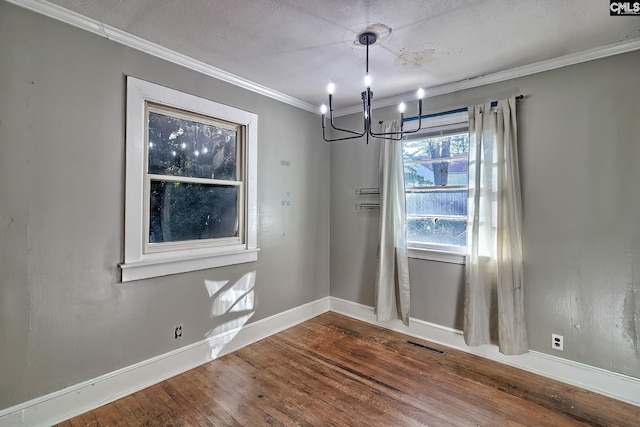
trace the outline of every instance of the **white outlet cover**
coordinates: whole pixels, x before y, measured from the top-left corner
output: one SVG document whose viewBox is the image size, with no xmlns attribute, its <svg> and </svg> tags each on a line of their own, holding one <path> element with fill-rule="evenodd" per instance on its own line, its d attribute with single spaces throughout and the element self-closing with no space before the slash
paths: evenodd
<svg viewBox="0 0 640 427">
<path fill-rule="evenodd" d="M 559 351 L 563 351 L 563 337 L 562 335 L 552 334 L 552 349 L 558 350 Z"/>
</svg>

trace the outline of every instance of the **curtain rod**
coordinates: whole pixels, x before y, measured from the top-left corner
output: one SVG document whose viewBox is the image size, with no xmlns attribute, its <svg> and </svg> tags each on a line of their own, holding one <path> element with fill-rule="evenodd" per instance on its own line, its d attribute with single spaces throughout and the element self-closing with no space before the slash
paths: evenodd
<svg viewBox="0 0 640 427">
<path fill-rule="evenodd" d="M 423 119 L 438 117 L 452 114 L 466 112 L 468 111 L 468 107 L 463 107 L 465 108 L 461 108 L 433 114 L 423 115 L 420 117 Z M 418 120 L 417 115 L 416 117 L 405 118 L 402 122 L 408 122 Z M 524 97 L 524 95 L 519 95 L 515 97 L 516 101 L 521 101 Z M 496 107 L 498 103 L 497 101 L 491 102 L 491 107 Z M 383 121 L 380 121 L 379 124 L 383 124 Z"/>
</svg>

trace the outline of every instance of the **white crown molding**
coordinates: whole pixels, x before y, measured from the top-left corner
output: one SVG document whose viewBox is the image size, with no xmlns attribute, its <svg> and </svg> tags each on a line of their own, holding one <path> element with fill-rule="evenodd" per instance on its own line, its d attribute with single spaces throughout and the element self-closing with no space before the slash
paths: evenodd
<svg viewBox="0 0 640 427">
<path fill-rule="evenodd" d="M 43 0 L 5 0 L 8 2 L 96 34 L 126 46 L 149 54 L 223 81 L 313 113 L 320 114 L 317 106 L 274 90 L 210 65 L 194 59 L 98 21 Z M 604 46 L 498 72 L 461 81 L 425 89 L 425 98 L 446 94 L 530 75 L 593 60 L 629 52 L 640 49 L 640 38 Z M 402 101 L 412 97 L 411 93 L 383 99 L 376 101 L 376 109 L 398 104 Z M 360 112 L 361 106 L 354 106 L 334 111 L 334 118 Z"/>
<path fill-rule="evenodd" d="M 387 322 L 378 322 L 375 317 L 373 307 L 363 305 L 331 296 L 330 301 L 330 310 L 335 312 L 388 329 L 436 343 L 498 362 L 598 393 L 640 407 L 640 379 L 535 351 L 530 351 L 524 355 L 507 356 L 499 352 L 496 345 L 487 345 L 472 347 L 466 345 L 461 331 L 430 323 L 419 319 L 411 318 L 409 328 L 399 320 Z"/>
<path fill-rule="evenodd" d="M 216 335 L 172 351 L 98 377 L 0 411 L 0 427 L 39 426 L 49 426 L 63 421 L 155 384 L 205 363 L 211 362 L 220 357 L 328 311 L 330 304 L 329 296 L 274 315 L 269 317 Z"/>
<path fill-rule="evenodd" d="M 5 0 L 8 2 L 98 35 L 123 45 L 146 53 L 209 76 L 296 107 L 311 112 L 317 113 L 319 107 L 274 90 L 210 65 L 156 44 L 129 33 L 43 0 Z"/>
<path fill-rule="evenodd" d="M 487 85 L 539 73 L 585 62 L 634 51 L 640 49 L 640 38 L 591 49 L 506 70 L 461 81 L 425 89 L 425 98 L 433 97 Z M 396 105 L 416 95 L 412 92 L 376 101 L 375 108 L 381 108 Z M 361 112 L 362 106 L 354 106 L 334 111 L 334 117 L 338 117 Z"/>
<path fill-rule="evenodd" d="M 131 48 L 141 51 L 223 81 L 313 113 L 319 114 L 317 106 L 274 90 L 166 48 L 131 34 L 64 8 L 44 0 L 5 0 L 11 3 L 96 34 Z M 425 89 L 425 97 L 427 98 L 491 84 L 602 58 L 629 52 L 640 49 L 640 38 L 592 49 L 498 72 L 461 81 Z M 376 101 L 376 108 L 380 108 L 395 105 L 412 96 L 412 94 L 401 95 Z M 354 106 L 334 111 L 334 118 L 360 112 L 362 107 Z"/>
</svg>

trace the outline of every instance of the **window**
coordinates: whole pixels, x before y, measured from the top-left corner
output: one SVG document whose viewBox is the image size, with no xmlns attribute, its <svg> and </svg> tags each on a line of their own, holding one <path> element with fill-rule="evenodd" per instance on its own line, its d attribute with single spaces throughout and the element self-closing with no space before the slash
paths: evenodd
<svg viewBox="0 0 640 427">
<path fill-rule="evenodd" d="M 147 163 L 145 182 L 145 222 L 148 238 L 145 243 L 145 252 L 169 251 L 179 246 L 210 245 L 221 245 L 241 242 L 244 229 L 242 218 L 243 163 L 241 155 L 244 145 L 243 126 L 188 114 L 178 110 L 147 102 L 148 133 L 145 146 Z"/>
<path fill-rule="evenodd" d="M 125 230 L 125 262 L 121 264 L 122 280 L 127 281 L 257 260 L 256 234 L 256 157 L 257 115 L 137 79 L 127 77 L 127 112 Z"/>
<path fill-rule="evenodd" d="M 466 112 L 427 119 L 427 125 L 419 133 L 406 135 L 403 144 L 403 160 L 404 164 L 407 235 L 410 256 L 449 262 L 463 263 L 465 251 L 466 253 L 469 145 L 468 121 Z"/>
</svg>

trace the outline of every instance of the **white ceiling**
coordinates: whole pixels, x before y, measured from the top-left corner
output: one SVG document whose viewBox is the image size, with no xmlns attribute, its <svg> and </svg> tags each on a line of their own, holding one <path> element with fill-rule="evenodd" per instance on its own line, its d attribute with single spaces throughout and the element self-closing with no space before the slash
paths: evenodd
<svg viewBox="0 0 640 427">
<path fill-rule="evenodd" d="M 610 17 L 607 0 L 272 0 L 49 0 L 53 3 L 274 90 L 314 105 L 326 102 L 325 85 L 332 80 L 336 85 L 336 109 L 359 104 L 366 50 L 355 42 L 358 34 L 367 29 L 378 33 L 380 40 L 370 48 L 370 71 L 376 100 L 409 93 L 420 87 L 429 88 L 473 78 L 600 47 L 640 40 L 640 17 Z"/>
</svg>

